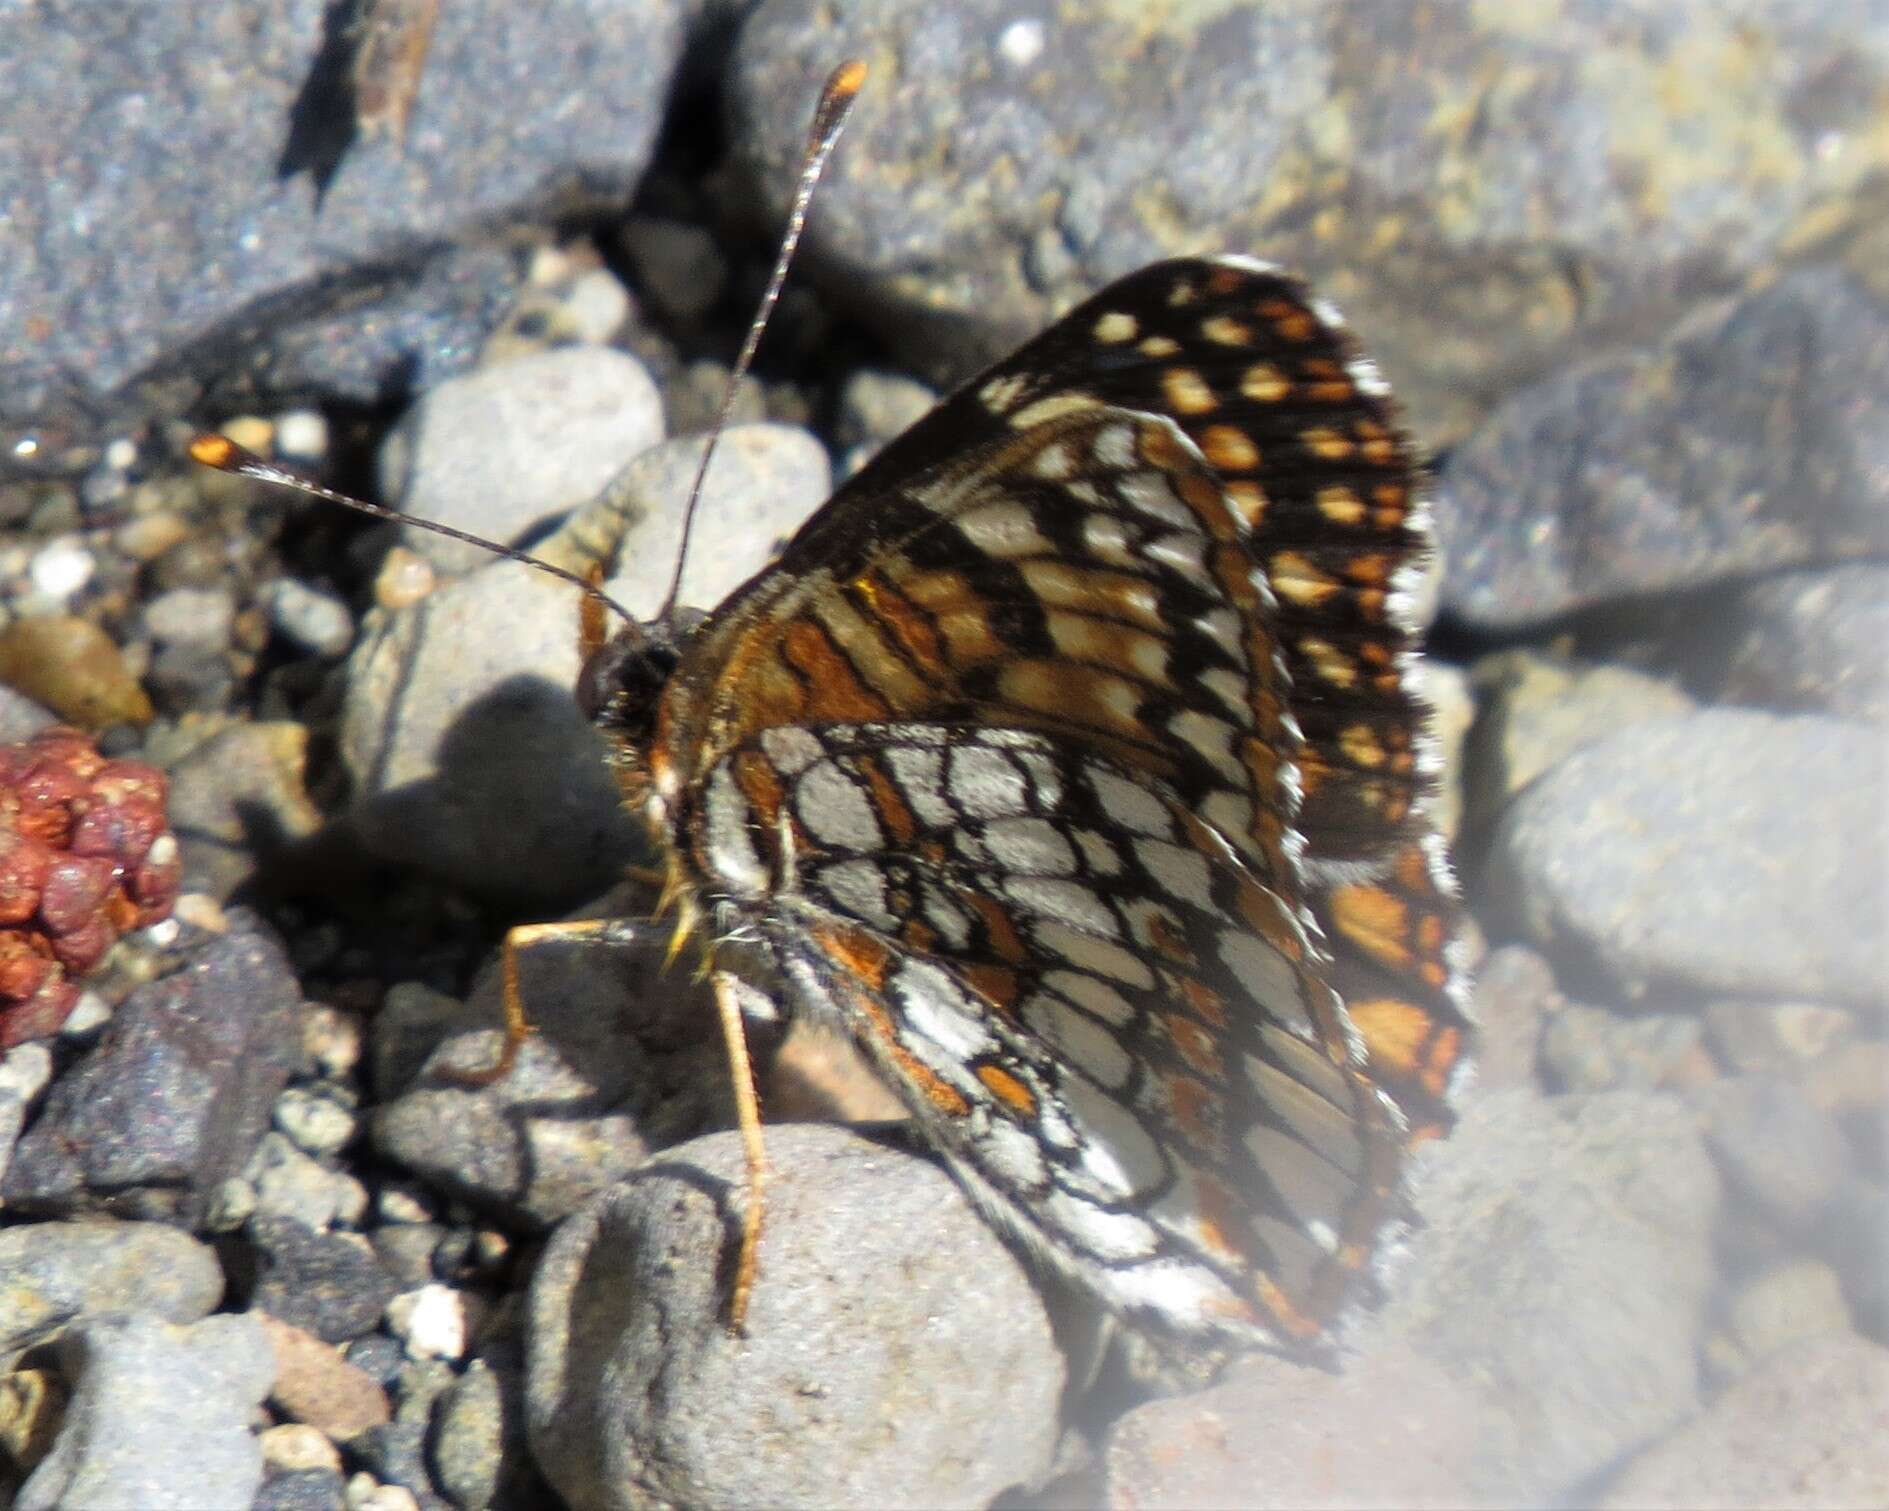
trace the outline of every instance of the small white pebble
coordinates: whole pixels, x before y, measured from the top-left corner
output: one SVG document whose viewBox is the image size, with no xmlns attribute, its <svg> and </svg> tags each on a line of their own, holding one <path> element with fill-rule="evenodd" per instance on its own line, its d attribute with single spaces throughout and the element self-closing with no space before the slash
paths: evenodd
<svg viewBox="0 0 1889 1511">
<path fill-rule="evenodd" d="M 173 917 L 181 923 L 205 932 L 221 935 L 229 930 L 228 920 L 220 904 L 208 894 L 186 892 L 179 896 L 173 906 Z"/>
<path fill-rule="evenodd" d="M 103 465 L 115 471 L 122 472 L 128 471 L 138 461 L 138 447 L 136 442 L 128 437 L 119 437 L 108 443 L 102 453 Z"/>
<path fill-rule="evenodd" d="M 112 1009 L 97 993 L 88 989 L 82 991 L 73 1010 L 61 1027 L 61 1036 L 68 1039 L 81 1038 L 101 1028 L 111 1020 Z"/>
<path fill-rule="evenodd" d="M 347 1075 L 358 1067 L 363 1053 L 364 1035 L 361 1015 L 318 1002 L 311 1002 L 304 1007 L 302 1022 L 302 1039 L 304 1051 L 322 1074 L 339 1078 Z"/>
<path fill-rule="evenodd" d="M 309 1424 L 289 1422 L 267 1428 L 258 1437 L 265 1465 L 284 1473 L 311 1470 L 341 1471 L 342 1463 L 338 1448 L 324 1433 Z"/>
<path fill-rule="evenodd" d="M 1012 23 L 1003 30 L 998 42 L 998 51 L 1007 63 L 1016 68 L 1026 67 L 1037 59 L 1044 50 L 1046 35 L 1043 23 L 1036 19 L 1021 19 Z"/>
<path fill-rule="evenodd" d="M 337 1153 L 352 1140 L 359 1124 L 355 1113 L 328 1097 L 302 1088 L 289 1088 L 278 1097 L 272 1110 L 272 1119 L 276 1127 L 300 1149 L 315 1156 Z"/>
<path fill-rule="evenodd" d="M 431 1358 L 454 1359 L 464 1356 L 468 1342 L 469 1320 L 465 1294 L 442 1284 L 432 1283 L 395 1296 L 387 1305 L 386 1316 L 390 1331 L 402 1340 L 408 1356 L 416 1360 Z"/>
<path fill-rule="evenodd" d="M 65 536 L 51 541 L 32 556 L 28 572 L 33 588 L 46 598 L 63 606 L 89 582 L 96 571 L 96 559 L 77 536 Z"/>
<path fill-rule="evenodd" d="M 265 595 L 271 625 L 290 640 L 317 655 L 338 658 L 350 647 L 354 636 L 353 618 L 346 604 L 339 598 L 312 588 L 292 578 L 280 578 L 271 583 Z"/>
<path fill-rule="evenodd" d="M 165 949 L 175 943 L 181 933 L 181 925 L 173 918 L 165 918 L 148 926 L 142 933 L 142 940 L 153 949 Z"/>
<path fill-rule="evenodd" d="M 284 459 L 307 463 L 317 462 L 326 458 L 329 450 L 329 429 L 327 419 L 315 410 L 299 409 L 286 412 L 278 416 L 275 423 L 275 442 L 277 454 Z"/>
<path fill-rule="evenodd" d="M 36 1041 L 19 1045 L 0 1055 L 0 1100 L 11 1100 L 24 1104 L 36 1096 L 50 1080 L 52 1064 L 51 1052 L 45 1043 Z"/>
<path fill-rule="evenodd" d="M 397 1185 L 388 1185 L 381 1189 L 375 1200 L 376 1211 L 382 1222 L 389 1224 L 410 1224 L 431 1221 L 434 1215 L 434 1207 L 421 1194 L 409 1188 Z"/>
</svg>

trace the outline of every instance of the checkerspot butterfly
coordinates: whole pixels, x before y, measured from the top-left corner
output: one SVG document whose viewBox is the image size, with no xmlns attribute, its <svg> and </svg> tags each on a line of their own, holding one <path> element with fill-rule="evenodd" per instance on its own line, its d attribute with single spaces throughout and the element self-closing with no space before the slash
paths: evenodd
<svg viewBox="0 0 1889 1511">
<path fill-rule="evenodd" d="M 1411 681 L 1410 579 L 1426 546 L 1410 457 L 1373 370 L 1355 356 L 1334 317 L 1278 272 L 1238 259 L 1182 259 L 1148 267 L 1105 290 L 939 406 L 838 491 L 766 570 L 695 627 L 633 626 L 597 653 L 585 678 L 585 700 L 614 742 L 631 805 L 647 815 L 679 886 L 764 945 L 794 1001 L 851 1033 L 985 1211 L 1024 1244 L 1133 1322 L 1222 1342 L 1312 1343 L 1340 1316 L 1398 1206 L 1399 1167 L 1411 1138 L 1441 1131 L 1466 1032 L 1449 951 L 1455 907 L 1445 862 L 1426 820 L 1425 708 Z"/>
<path fill-rule="evenodd" d="M 761 947 L 792 1005 L 841 1026 L 903 1098 L 926 1139 L 999 1227 L 1142 1334 L 1208 1348 L 1322 1348 L 1372 1282 L 1372 1260 L 1405 1214 L 1400 1175 L 1412 1143 L 1445 1131 L 1469 1032 L 1453 953 L 1458 904 L 1427 810 L 1435 775 L 1415 673 L 1420 631 L 1412 599 L 1430 546 L 1415 464 L 1383 383 L 1331 310 L 1273 267 L 1224 256 L 1163 261 L 1117 281 L 940 404 L 835 493 L 766 569 L 705 617 L 669 615 L 606 635 L 590 598 L 579 700 L 609 738 L 626 801 L 647 820 L 684 911 Z M 739 1023 L 731 977 L 715 974 L 725 1022 Z M 214 440 L 199 459 L 230 465 Z"/>
</svg>

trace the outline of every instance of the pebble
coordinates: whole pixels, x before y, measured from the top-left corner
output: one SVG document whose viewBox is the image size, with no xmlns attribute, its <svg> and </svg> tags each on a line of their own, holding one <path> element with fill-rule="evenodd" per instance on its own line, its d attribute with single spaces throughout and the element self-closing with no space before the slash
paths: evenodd
<svg viewBox="0 0 1889 1511">
<path fill-rule="evenodd" d="M 198 937 L 185 947 L 175 972 L 136 988 L 116 1010 L 111 1032 L 54 1082 L 37 1121 L 18 1142 L 0 1196 L 14 1210 L 55 1215 L 90 1211 L 199 1221 L 220 1182 L 243 1171 L 264 1132 L 274 1100 L 299 1062 L 298 989 L 278 939 L 254 914 L 232 909 L 230 933 Z"/>
<path fill-rule="evenodd" d="M 394 1289 L 367 1243 L 349 1234 L 319 1233 L 290 1218 L 259 1213 L 244 1228 L 257 1271 L 248 1304 L 334 1344 L 368 1333 L 377 1324 Z"/>
<path fill-rule="evenodd" d="M 288 640 L 316 656 L 338 658 L 346 653 L 354 639 L 354 618 L 346 603 L 332 594 L 318 590 L 292 578 L 280 578 L 265 587 L 262 593 L 272 627 Z"/>
<path fill-rule="evenodd" d="M 1724 1324 L 1707 1348 L 1707 1358 L 1722 1378 L 1742 1374 L 1783 1348 L 1818 1334 L 1851 1332 L 1851 1320 L 1838 1275 L 1827 1265 L 1815 1259 L 1799 1258 L 1779 1264 L 1746 1283 L 1730 1301 Z"/>
<path fill-rule="evenodd" d="M 465 1356 L 472 1324 L 465 1293 L 441 1284 L 430 1284 L 394 1296 L 387 1305 L 386 1320 L 390 1331 L 402 1341 L 408 1355 L 415 1359 L 455 1359 Z"/>
<path fill-rule="evenodd" d="M 1742 710 L 1716 709 L 1636 725 L 1569 755 L 1513 801 L 1494 835 L 1485 891 L 1511 900 L 1529 939 L 1550 956 L 1600 971 L 1631 999 L 1667 981 L 1707 993 L 1839 1001 L 1872 999 L 1884 976 L 1883 936 L 1884 880 L 1874 852 L 1855 837 L 1876 831 L 1889 799 L 1880 735 L 1855 724 L 1819 716 L 1782 717 Z"/>
<path fill-rule="evenodd" d="M 97 559 L 78 537 L 58 537 L 33 553 L 28 570 L 29 579 L 35 591 L 51 603 L 62 608 L 91 581 L 97 570 Z"/>
<path fill-rule="evenodd" d="M 346 1443 L 364 1431 L 392 1420 L 392 1409 L 382 1382 L 341 1354 L 335 1347 L 310 1333 L 263 1312 L 254 1313 L 269 1340 L 275 1358 L 275 1375 L 269 1398 L 277 1410 L 292 1421 L 307 1424 L 335 1442 Z"/>
<path fill-rule="evenodd" d="M 357 1130 L 357 1115 L 330 1096 L 306 1088 L 290 1087 L 277 1098 L 273 1111 L 274 1125 L 305 1152 L 318 1157 L 336 1155 L 353 1139 Z"/>
<path fill-rule="evenodd" d="M 282 850 L 315 834 L 326 821 L 305 787 L 310 730 L 290 720 L 234 723 L 198 743 L 172 767 L 169 813 L 182 845 L 185 887 L 224 901 Z"/>
<path fill-rule="evenodd" d="M 1671 1094 L 1630 1091 L 1552 1098 L 1514 1089 L 1474 1097 L 1450 1138 L 1424 1146 L 1414 1174 L 1412 1199 L 1424 1225 L 1411 1235 L 1383 1310 L 1362 1326 L 1356 1345 L 1367 1353 L 1397 1339 L 1439 1366 L 1474 1399 L 1471 1449 L 1460 1465 L 1470 1503 L 1547 1504 L 1581 1499 L 1578 1487 L 1627 1451 L 1685 1420 L 1698 1406 L 1698 1348 L 1715 1277 L 1714 1240 L 1720 1209 L 1718 1182 L 1689 1108 Z"/>
<path fill-rule="evenodd" d="M 74 1393 L 54 1448 L 19 1489 L 16 1511 L 50 1511 L 56 1507 L 83 1507 L 106 1511 L 199 1511 L 206 1506 L 248 1507 L 263 1481 L 262 1451 L 248 1423 L 271 1383 L 273 1360 L 266 1340 L 252 1317 L 222 1315 L 180 1328 L 146 1316 L 124 1316 L 91 1322 L 69 1334 L 59 1349 L 60 1366 Z"/>
<path fill-rule="evenodd" d="M 142 726 L 150 722 L 155 713 L 147 694 L 127 669 L 121 651 L 105 633 L 89 621 L 61 615 L 17 619 L 0 632 L 0 681 L 71 723 L 92 731 L 122 723 Z"/>
<path fill-rule="evenodd" d="M 1889 1400 L 1889 1350 L 1844 1333 L 1826 1333 L 1773 1354 L 1736 1383 L 1694 1421 L 1634 1457 L 1599 1499 L 1604 1511 L 1734 1511 L 1757 1505 L 1782 1511 L 1880 1508 L 1889 1482 L 1889 1438 L 1884 1403 Z"/>
<path fill-rule="evenodd" d="M 348 1482 L 346 1501 L 348 1511 L 420 1511 L 420 1505 L 413 1492 L 401 1486 L 380 1484 L 370 1475 L 364 1473 L 353 1476 Z"/>
<path fill-rule="evenodd" d="M 533 354 L 456 377 L 424 394 L 389 436 L 379 463 L 383 491 L 407 514 L 448 524 L 501 543 L 513 542 L 549 517 L 589 501 L 626 462 L 662 439 L 662 407 L 656 385 L 636 359 L 611 347 L 573 346 Z M 405 525 L 404 543 L 445 572 L 467 572 L 491 559 L 479 548 Z"/>
<path fill-rule="evenodd" d="M 1776 1077 L 1748 1076 L 1718 1082 L 1697 1092 L 1710 1149 L 1732 1186 L 1785 1233 L 1800 1234 L 1812 1228 L 1854 1166 L 1840 1129 L 1797 1086 Z"/>
<path fill-rule="evenodd" d="M 1138 1406 L 1114 1422 L 1106 1447 L 1107 1507 L 1148 1511 L 1219 1506 L 1289 1510 L 1367 1506 L 1430 1508 L 1441 1511 L 1477 1504 L 1462 1473 L 1474 1447 L 1477 1399 L 1437 1365 L 1396 1344 L 1346 1359 L 1343 1370 L 1328 1372 L 1265 1356 L 1243 1361 L 1211 1389 Z"/>
<path fill-rule="evenodd" d="M 632 216 L 621 232 L 621 243 L 636 272 L 638 290 L 669 319 L 680 322 L 696 320 L 707 314 L 721 297 L 727 280 L 726 260 L 716 239 L 704 227 L 650 216 Z"/>
<path fill-rule="evenodd" d="M 471 1511 L 493 1505 L 507 1479 L 518 1472 L 523 1446 L 518 1410 L 522 1384 L 514 1375 L 502 1382 L 499 1374 L 482 1361 L 476 1361 L 441 1394 L 435 1411 L 432 1461 L 439 1485 L 455 1506 Z"/>
<path fill-rule="evenodd" d="M 258 1435 L 266 1472 L 289 1473 L 310 1470 L 325 1470 L 338 1474 L 341 1467 L 341 1456 L 333 1441 L 315 1427 L 299 1423 L 284 1423 L 266 1429 Z"/>
<path fill-rule="evenodd" d="M 190 537 L 191 527 L 181 516 L 171 510 L 159 510 L 127 521 L 113 532 L 112 543 L 115 548 L 136 562 L 149 564 Z"/>
<path fill-rule="evenodd" d="M 438 577 L 431 563 L 416 553 L 400 546 L 388 549 L 374 583 L 374 597 L 377 605 L 391 612 L 396 612 L 418 602 L 432 592 L 438 584 Z"/>
<path fill-rule="evenodd" d="M 340 734 L 341 754 L 353 779 L 352 831 L 373 855 L 440 875 L 525 911 L 549 910 L 595 894 L 620 875 L 639 838 L 604 761 L 604 743 L 571 698 L 579 667 L 576 637 L 578 596 L 570 586 L 515 562 L 498 562 L 444 587 L 365 634 L 350 658 Z"/>
<path fill-rule="evenodd" d="M 311 1156 L 293 1140 L 277 1130 L 261 1137 L 243 1175 L 254 1196 L 249 1213 L 288 1218 L 316 1231 L 328 1228 L 335 1220 L 340 1199 L 337 1183 L 338 1172 Z"/>
<path fill-rule="evenodd" d="M 447 1230 L 440 1225 L 428 1222 L 385 1224 L 375 1229 L 369 1237 L 381 1265 L 397 1285 L 407 1288 L 415 1288 L 435 1278 L 434 1257 Z"/>
<path fill-rule="evenodd" d="M 0 1294 L 7 1302 L 0 1310 L 0 1366 L 24 1351 L 53 1340 L 66 1328 L 112 1313 L 131 1312 L 174 1323 L 191 1323 L 209 1314 L 223 1298 L 224 1276 L 212 1249 L 178 1229 L 163 1223 L 98 1220 L 82 1222 L 15 1223 L 0 1230 Z"/>
<path fill-rule="evenodd" d="M 1858 1030 L 1855 1014 L 1825 1004 L 1794 1002 L 1770 1003 L 1735 999 L 1710 1002 L 1700 1014 L 1705 1040 L 1732 1073 L 1789 1074 L 1792 1068 L 1817 1059 L 1851 1040 Z"/>
<path fill-rule="evenodd" d="M 770 1128 L 767 1224 L 745 1338 L 731 1337 L 724 1319 L 727 1249 L 744 1179 L 739 1136 L 723 1133 L 668 1151 L 662 1161 L 598 1198 L 556 1232 L 538 1267 L 529 1303 L 526 1414 L 535 1461 L 569 1503 L 594 1509 L 649 1504 L 884 1505 L 984 1506 L 1003 1489 L 1039 1480 L 1055 1459 L 1063 1368 L 1041 1301 L 1023 1269 L 950 1178 L 930 1163 L 833 1127 L 799 1125 Z"/>
<path fill-rule="evenodd" d="M 1600 1007 L 1566 1002 L 1548 1016 L 1539 1051 L 1539 1067 L 1551 1090 L 1578 1092 L 1676 1087 L 1711 1078 L 1712 1068 L 1702 1045 L 1702 1029 L 1697 1017 L 1683 1013 L 1619 1013 Z"/>
<path fill-rule="evenodd" d="M 772 559 L 778 548 L 832 492 L 831 462 L 823 446 L 807 430 L 775 424 L 740 424 L 723 432 L 702 489 L 678 602 L 685 606 L 713 608 Z M 572 520 L 571 534 L 599 528 L 601 520 L 629 518 L 617 548 L 618 567 L 605 588 L 634 615 L 652 615 L 666 592 L 681 541 L 682 508 L 701 458 L 703 438 L 693 436 L 669 441 L 644 453 L 615 477 L 593 505 Z"/>
<path fill-rule="evenodd" d="M 936 391 L 905 373 L 864 367 L 849 377 L 841 388 L 834 425 L 835 436 L 843 452 L 861 465 L 886 443 L 903 433 L 935 407 L 939 397 Z"/>
<path fill-rule="evenodd" d="M 176 587 L 147 602 L 141 615 L 144 633 L 162 645 L 183 648 L 208 655 L 221 655 L 232 646 L 236 604 L 229 592 L 214 588 Z"/>
<path fill-rule="evenodd" d="M 0 1055 L 0 1181 L 4 1178 L 16 1142 L 29 1110 L 50 1080 L 52 1068 L 51 1051 L 43 1042 L 33 1042 L 17 1046 Z"/>
<path fill-rule="evenodd" d="M 338 1472 L 326 1470 L 305 1470 L 290 1473 L 272 1474 L 264 1484 L 248 1511 L 345 1511 L 347 1504 L 344 1479 Z"/>
<path fill-rule="evenodd" d="M 313 1068 L 323 1076 L 339 1079 L 351 1076 L 360 1065 L 365 1041 L 361 1014 L 318 1002 L 304 1004 L 302 1016 L 302 1035 L 304 1052 Z"/>
<path fill-rule="evenodd" d="M 1537 1067 L 1545 1017 L 1559 1009 L 1563 1002 L 1549 965 L 1540 954 L 1524 945 L 1507 944 L 1492 951 L 1476 972 L 1474 1002 L 1476 1027 L 1474 1092 L 1537 1087 Z"/>
<path fill-rule="evenodd" d="M 284 412 L 276 417 L 274 423 L 274 450 L 279 457 L 301 466 L 317 464 L 327 457 L 330 447 L 329 425 L 325 416 L 319 410 L 299 409 Z"/>
<path fill-rule="evenodd" d="M 1473 825 L 1484 829 L 1515 794 L 1574 752 L 1635 724 L 1686 714 L 1696 705 L 1674 684 L 1628 667 L 1576 662 L 1530 649 L 1500 653 L 1480 660 L 1470 672 L 1479 712 L 1464 749 L 1465 780 L 1473 802 Z"/>
</svg>

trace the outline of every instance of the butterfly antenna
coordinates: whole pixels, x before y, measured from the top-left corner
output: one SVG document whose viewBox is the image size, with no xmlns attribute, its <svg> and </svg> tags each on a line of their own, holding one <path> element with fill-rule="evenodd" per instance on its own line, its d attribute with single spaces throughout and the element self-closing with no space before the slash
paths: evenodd
<svg viewBox="0 0 1889 1511">
<path fill-rule="evenodd" d="M 573 584 L 592 599 L 630 624 L 638 623 L 635 615 L 584 577 L 531 554 L 461 530 L 331 490 L 264 459 L 221 434 L 206 431 L 195 436 L 186 449 L 193 460 L 219 471 L 283 487 L 375 517 L 400 522 L 478 547 L 498 557 L 519 562 Z"/>
<path fill-rule="evenodd" d="M 867 74 L 866 63 L 857 59 L 844 62 L 830 74 L 816 106 L 783 239 L 768 283 L 724 389 L 716 415 L 685 503 L 682 528 L 673 578 L 656 618 L 667 618 L 675 607 L 681 586 L 697 506 L 713 454 L 730 417 L 741 381 L 750 367 L 771 314 L 780 296 L 787 272 L 803 232 L 815 187 L 839 138 Z"/>
</svg>

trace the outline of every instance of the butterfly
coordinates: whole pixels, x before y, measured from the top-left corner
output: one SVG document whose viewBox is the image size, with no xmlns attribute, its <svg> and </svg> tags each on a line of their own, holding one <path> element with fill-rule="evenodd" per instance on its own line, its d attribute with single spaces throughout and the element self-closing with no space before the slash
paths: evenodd
<svg viewBox="0 0 1889 1511">
<path fill-rule="evenodd" d="M 1330 310 L 1275 268 L 1227 256 L 1163 261 L 1115 282 L 940 404 L 833 494 L 767 568 L 705 617 L 671 615 L 605 636 L 593 616 L 578 700 L 608 738 L 625 800 L 647 823 L 683 913 L 761 948 L 793 1006 L 851 1035 L 988 1218 L 1134 1329 L 1213 1347 L 1322 1348 L 1372 1283 L 1372 1258 L 1406 1216 L 1399 1188 L 1408 1148 L 1447 1129 L 1468 1041 L 1454 887 L 1426 808 L 1437 776 L 1416 675 L 1415 597 L 1430 543 L 1415 467 L 1382 381 Z"/>
<path fill-rule="evenodd" d="M 1420 590 L 1433 547 L 1416 464 L 1385 384 L 1332 309 L 1275 267 L 1234 256 L 1160 261 L 1113 283 L 942 402 L 843 485 L 766 568 L 706 616 L 672 606 L 608 634 L 597 583 L 538 562 L 584 587 L 578 702 L 607 738 L 625 803 L 647 822 L 684 935 L 702 929 L 748 1143 L 749 1190 L 729 1315 L 738 1326 L 755 1277 L 765 1165 L 744 1033 L 741 965 L 756 949 L 791 1006 L 850 1034 L 988 1219 L 1143 1339 L 1216 1357 L 1251 1346 L 1323 1354 L 1376 1286 L 1375 1262 L 1411 1217 L 1401 1188 L 1411 1148 L 1448 1130 L 1470 1040 L 1456 892 L 1430 809 L 1439 773 L 1420 681 Z M 846 64 L 823 94 L 766 314 L 864 66 Z M 594 922 L 513 929 L 505 945 L 506 1070 L 525 1031 L 515 954 L 539 934 L 612 931 Z M 302 482 L 212 434 L 191 444 L 198 461 L 386 513 Z"/>
</svg>

